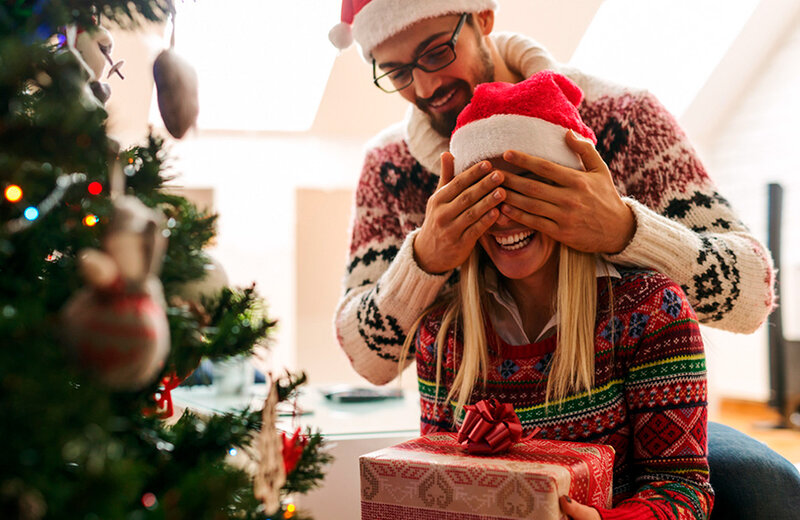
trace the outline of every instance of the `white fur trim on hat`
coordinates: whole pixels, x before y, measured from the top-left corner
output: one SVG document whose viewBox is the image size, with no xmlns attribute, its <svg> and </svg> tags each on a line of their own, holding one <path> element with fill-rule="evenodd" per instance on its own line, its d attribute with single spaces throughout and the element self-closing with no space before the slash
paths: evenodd
<svg viewBox="0 0 800 520">
<path fill-rule="evenodd" d="M 566 128 L 541 119 L 521 115 L 497 114 L 492 116 L 466 124 L 453 133 L 450 143 L 450 150 L 455 159 L 455 174 L 459 174 L 471 166 L 482 160 L 499 157 L 507 150 L 516 150 L 557 163 L 570 168 L 584 170 L 580 157 L 568 147 L 565 141 Z"/>
<path fill-rule="evenodd" d="M 328 37 L 332 44 L 339 50 L 343 50 L 349 47 L 353 42 L 352 30 L 350 26 L 342 22 L 340 22 L 333 27 L 329 32 Z"/>
<path fill-rule="evenodd" d="M 362 55 L 367 62 L 371 61 L 373 48 L 392 36 L 421 20 L 454 13 L 474 13 L 486 10 L 497 10 L 497 0 L 372 0 L 361 9 L 354 17 L 352 27 L 353 38 L 361 48 Z"/>
</svg>

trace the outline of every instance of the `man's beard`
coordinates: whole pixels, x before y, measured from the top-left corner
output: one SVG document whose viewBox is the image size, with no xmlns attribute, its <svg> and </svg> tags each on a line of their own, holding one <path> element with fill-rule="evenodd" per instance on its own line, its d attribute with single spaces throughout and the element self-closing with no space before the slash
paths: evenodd
<svg viewBox="0 0 800 520">
<path fill-rule="evenodd" d="M 440 87 L 429 99 L 436 99 L 450 90 L 464 90 L 467 94 L 467 99 L 463 106 L 456 107 L 444 113 L 433 113 L 428 109 L 429 100 L 416 98 L 415 105 L 429 116 L 432 128 L 441 135 L 449 139 L 456 125 L 457 117 L 472 97 L 473 88 L 466 80 L 458 80 L 445 87 Z M 488 48 L 483 42 L 479 40 L 479 63 L 474 71 L 475 85 L 494 81 L 494 68 Z"/>
</svg>

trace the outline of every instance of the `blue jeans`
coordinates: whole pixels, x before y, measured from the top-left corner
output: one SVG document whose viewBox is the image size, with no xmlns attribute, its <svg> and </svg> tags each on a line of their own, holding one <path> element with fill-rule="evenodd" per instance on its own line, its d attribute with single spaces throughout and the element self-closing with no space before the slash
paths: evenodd
<svg viewBox="0 0 800 520">
<path fill-rule="evenodd" d="M 711 516 L 711 520 L 800 520 L 800 474 L 794 465 L 764 444 L 730 427 L 718 423 L 708 422 L 710 480 L 715 493 L 715 502 Z"/>
</svg>

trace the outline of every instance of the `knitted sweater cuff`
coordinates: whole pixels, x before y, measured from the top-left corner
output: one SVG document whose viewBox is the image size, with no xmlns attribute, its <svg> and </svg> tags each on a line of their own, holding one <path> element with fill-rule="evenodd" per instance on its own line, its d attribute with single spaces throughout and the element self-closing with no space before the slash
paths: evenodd
<svg viewBox="0 0 800 520">
<path fill-rule="evenodd" d="M 696 251 L 699 247 L 696 235 L 682 225 L 656 213 L 647 207 L 633 199 L 627 197 L 622 200 L 632 209 L 636 222 L 636 230 L 633 237 L 627 246 L 620 253 L 603 255 L 605 259 L 612 263 L 630 266 L 652 268 L 674 278 L 677 272 L 685 271 L 689 268 L 685 260 L 691 256 L 686 254 L 687 249 Z"/>
<path fill-rule="evenodd" d="M 397 320 L 400 327 L 407 331 L 411 326 L 433 302 L 448 279 L 452 271 L 441 274 L 430 274 L 421 269 L 414 258 L 413 247 L 415 237 L 420 230 L 417 229 L 408 234 L 392 263 L 382 278 L 380 291 L 383 296 L 381 306 L 384 313 L 394 316 Z"/>
</svg>

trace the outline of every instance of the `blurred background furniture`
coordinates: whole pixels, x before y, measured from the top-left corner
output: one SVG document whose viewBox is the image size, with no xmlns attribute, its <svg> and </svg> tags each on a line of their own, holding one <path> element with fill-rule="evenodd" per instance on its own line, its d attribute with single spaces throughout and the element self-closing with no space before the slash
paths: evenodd
<svg viewBox="0 0 800 520">
<path fill-rule="evenodd" d="M 776 289 L 779 305 L 774 309 L 769 318 L 768 337 L 770 406 L 774 407 L 781 415 L 781 426 L 800 429 L 800 340 L 791 340 L 785 337 L 783 327 L 783 306 L 780 299 L 782 294 L 781 251 L 781 243 L 783 200 L 783 189 L 780 184 L 772 183 L 768 185 L 768 247 L 772 254 L 776 271 Z"/>
</svg>

